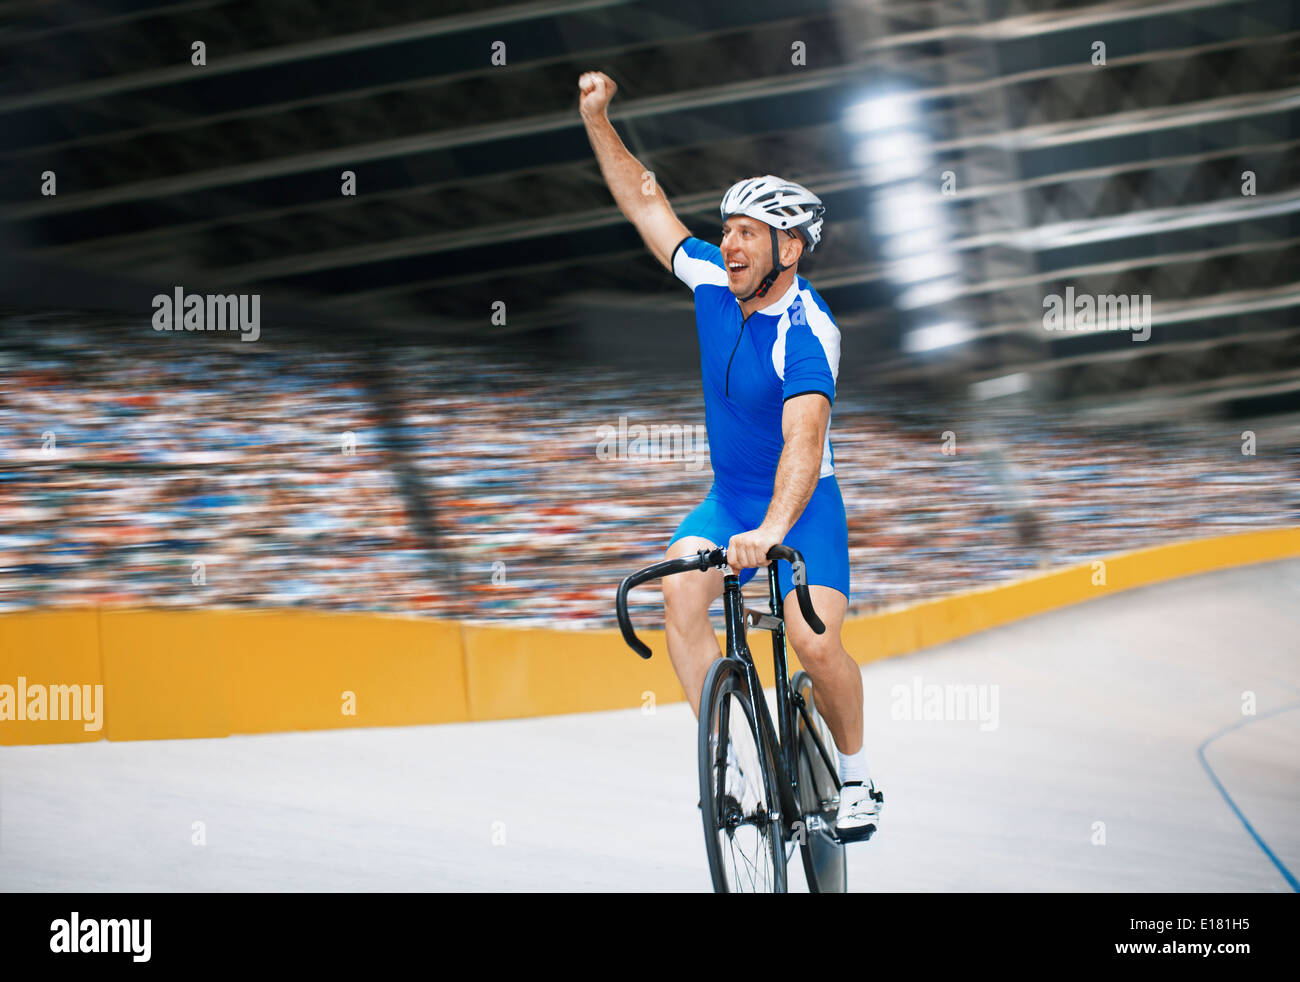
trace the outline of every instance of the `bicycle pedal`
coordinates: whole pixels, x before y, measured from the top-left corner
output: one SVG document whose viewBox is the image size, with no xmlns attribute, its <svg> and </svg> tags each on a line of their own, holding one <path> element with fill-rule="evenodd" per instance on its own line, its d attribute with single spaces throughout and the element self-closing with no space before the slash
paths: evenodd
<svg viewBox="0 0 1300 982">
<path fill-rule="evenodd" d="M 832 837 L 838 844 L 848 844 L 868 841 L 877 830 L 877 826 L 869 825 L 858 829 L 841 832 L 833 826 L 829 827 Z"/>
</svg>

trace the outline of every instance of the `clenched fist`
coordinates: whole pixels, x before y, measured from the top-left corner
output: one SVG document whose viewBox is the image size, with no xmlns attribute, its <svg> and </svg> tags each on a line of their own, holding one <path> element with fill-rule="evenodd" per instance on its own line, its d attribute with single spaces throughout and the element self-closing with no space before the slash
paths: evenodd
<svg viewBox="0 0 1300 982">
<path fill-rule="evenodd" d="M 616 83 L 608 76 L 601 71 L 584 72 L 580 77 L 579 82 L 580 97 L 579 106 L 581 115 L 585 118 L 597 116 L 605 111 L 617 89 Z"/>
</svg>

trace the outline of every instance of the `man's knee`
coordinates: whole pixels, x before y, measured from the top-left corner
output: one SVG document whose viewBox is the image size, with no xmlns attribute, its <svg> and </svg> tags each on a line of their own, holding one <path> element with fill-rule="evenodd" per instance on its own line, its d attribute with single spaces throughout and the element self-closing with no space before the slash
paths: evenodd
<svg viewBox="0 0 1300 982">
<path fill-rule="evenodd" d="M 804 620 L 792 592 L 785 604 L 787 638 L 795 650 L 803 667 L 814 672 L 825 666 L 833 665 L 838 661 L 848 656 L 842 644 L 841 632 L 845 602 L 839 594 L 814 588 L 813 604 L 826 629 L 823 634 L 816 634 Z"/>
<path fill-rule="evenodd" d="M 694 570 L 662 578 L 662 583 L 666 615 L 669 626 L 678 629 L 703 626 L 710 630 L 708 623 L 708 610 L 714 599 L 721 595 L 721 570 L 711 570 L 704 572 Z M 693 555 L 701 548 L 712 548 L 705 540 L 684 539 L 670 545 L 665 558 L 672 559 Z"/>
<path fill-rule="evenodd" d="M 803 626 L 801 631 L 789 631 L 790 641 L 796 652 L 802 666 L 809 671 L 818 672 L 822 667 L 832 665 L 844 657 L 844 650 L 838 631 L 834 632 L 828 627 L 827 631 L 820 635 L 814 633 L 810 628 Z"/>
</svg>

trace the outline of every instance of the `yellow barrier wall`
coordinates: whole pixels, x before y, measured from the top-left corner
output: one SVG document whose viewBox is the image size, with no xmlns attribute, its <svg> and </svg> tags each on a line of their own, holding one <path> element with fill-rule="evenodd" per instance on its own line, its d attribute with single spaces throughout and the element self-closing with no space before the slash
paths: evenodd
<svg viewBox="0 0 1300 982">
<path fill-rule="evenodd" d="M 104 685 L 104 727 L 88 732 L 81 721 L 0 721 L 0 745 L 217 736 L 239 733 L 441 723 L 614 709 L 681 700 L 682 693 L 669 664 L 662 630 L 640 634 L 655 654 L 646 662 L 627 649 L 617 631 L 565 631 L 476 626 L 419 618 L 299 611 L 169 611 L 109 609 L 20 612 L 0 616 L 0 685 L 15 686 L 20 675 L 33 685 Z M 1300 527 L 1259 531 L 1143 549 L 1012 583 L 958 594 L 853 620 L 845 624 L 845 645 L 860 663 L 898 655 L 1109 593 L 1222 568 L 1300 556 Z M 774 680 L 764 631 L 753 638 L 762 677 L 769 686 Z"/>
<path fill-rule="evenodd" d="M 0 684 L 18 689 L 20 677 L 26 684 L 44 686 L 61 685 L 102 686 L 99 633 L 99 611 L 92 609 L 24 612 L 0 616 Z M 4 718 L 0 723 L 0 745 L 35 744 L 97 741 L 104 738 L 106 726 L 96 730 L 87 731 L 83 720 L 57 721 L 21 721 Z"/>
<path fill-rule="evenodd" d="M 157 611 L 107 608 L 101 611 L 19 613 L 0 617 L 0 684 L 15 685 L 17 677 L 48 684 L 103 683 L 104 725 L 99 732 L 85 732 L 81 722 L 0 721 L 0 744 L 53 743 L 106 738 L 114 740 L 220 737 L 228 734 L 452 722 L 469 720 L 459 623 L 377 615 L 290 611 Z"/>
<path fill-rule="evenodd" d="M 459 624 L 443 621 L 358 614 L 293 611 L 154 611 L 105 609 L 102 615 L 103 671 L 110 708 L 107 738 L 117 740 L 224 736 L 230 734 L 463 721 L 468 719 Z"/>
</svg>

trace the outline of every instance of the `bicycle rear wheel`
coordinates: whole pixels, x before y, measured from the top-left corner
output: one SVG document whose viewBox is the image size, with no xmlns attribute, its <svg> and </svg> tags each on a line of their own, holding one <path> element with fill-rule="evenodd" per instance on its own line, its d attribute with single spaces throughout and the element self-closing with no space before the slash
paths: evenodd
<svg viewBox="0 0 1300 982">
<path fill-rule="evenodd" d="M 722 658 L 713 663 L 705 680 L 700 703 L 698 753 L 701 805 L 707 854 L 715 892 L 786 892 L 785 856 L 773 764 L 759 735 L 755 713 L 743 665 L 734 659 Z"/>
<path fill-rule="evenodd" d="M 838 776 L 827 764 L 816 744 L 802 713 L 796 713 L 799 800 L 804 832 L 801 852 L 810 892 L 831 893 L 847 893 L 847 876 L 844 845 L 835 840 L 829 830 L 834 826 L 838 805 Z M 828 726 L 818 711 L 812 678 L 802 669 L 791 679 L 791 690 L 796 699 L 801 697 L 815 731 L 832 763 L 837 763 L 837 750 Z"/>
</svg>

